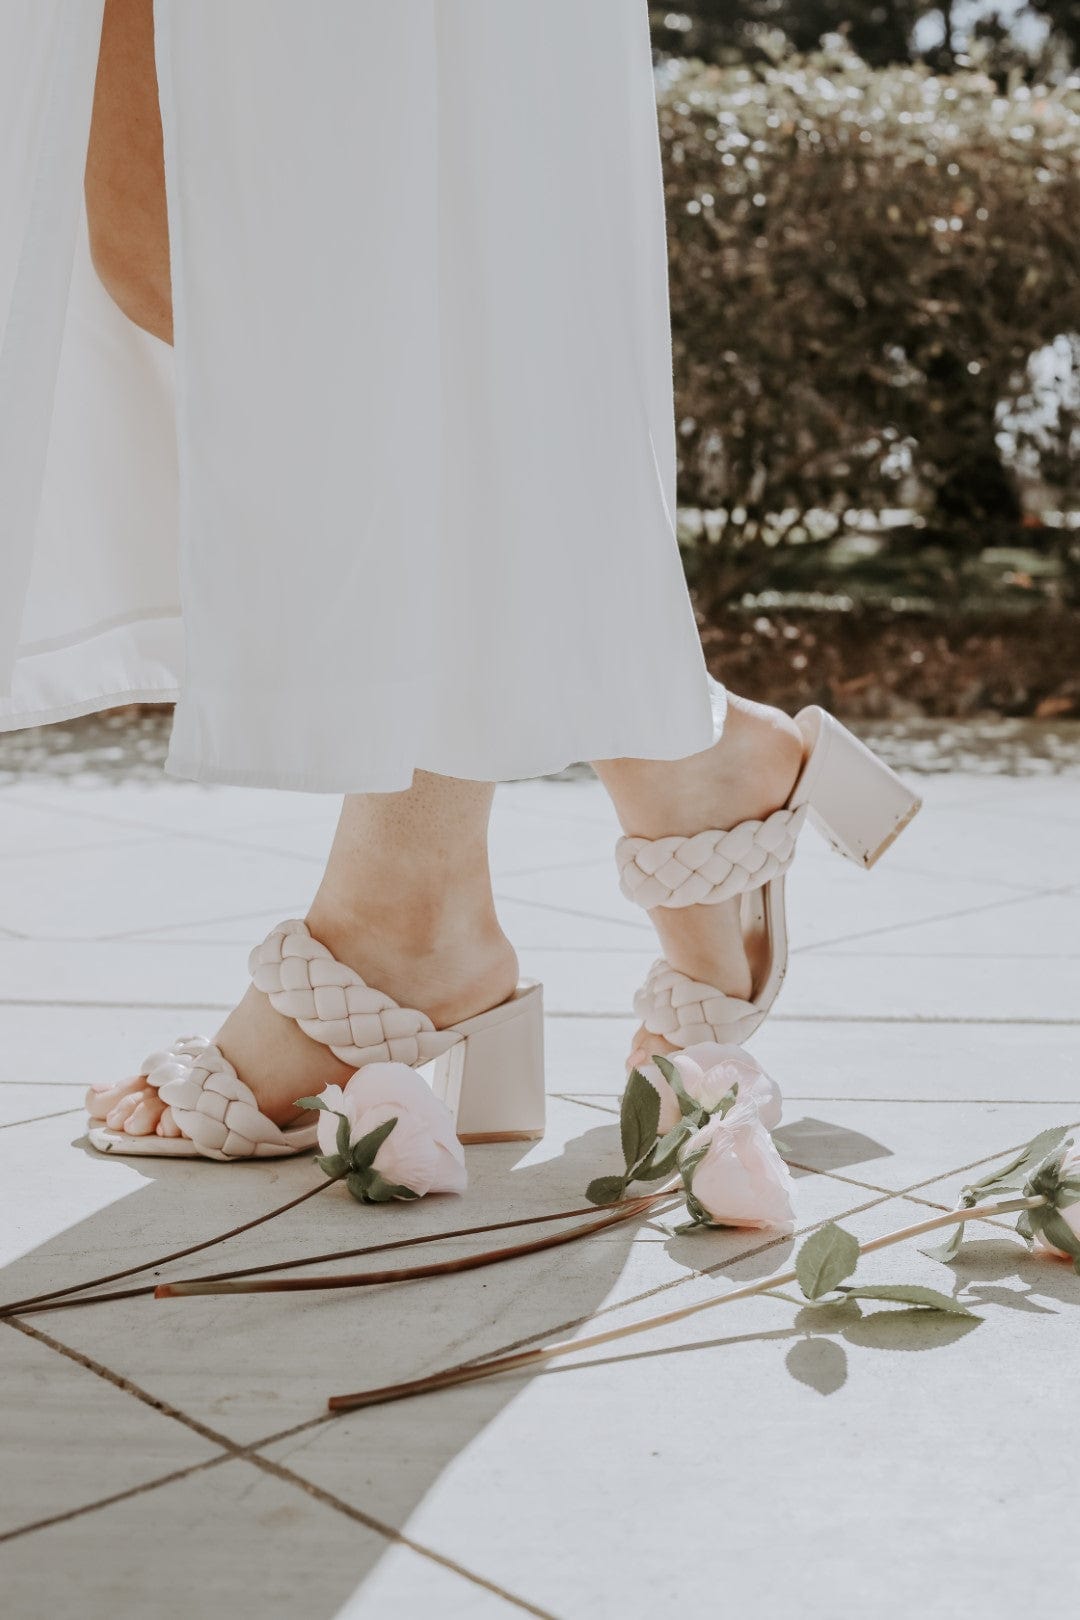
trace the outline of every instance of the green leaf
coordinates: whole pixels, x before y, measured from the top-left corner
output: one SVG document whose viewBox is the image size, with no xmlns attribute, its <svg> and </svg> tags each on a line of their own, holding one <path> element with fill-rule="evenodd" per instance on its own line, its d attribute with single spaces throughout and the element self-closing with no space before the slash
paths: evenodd
<svg viewBox="0 0 1080 1620">
<path fill-rule="evenodd" d="M 1034 1240 L 1034 1230 L 1031 1220 L 1031 1211 L 1025 1210 L 1018 1215 L 1015 1228 L 1017 1232 L 1030 1247 Z"/>
<path fill-rule="evenodd" d="M 686 1202 L 688 1213 L 692 1216 L 691 1227 L 709 1227 L 715 1224 L 708 1212 L 692 1192 L 687 1191 Z"/>
<path fill-rule="evenodd" d="M 383 1123 L 357 1141 L 351 1149 L 351 1161 L 355 1170 L 360 1171 L 369 1169 L 379 1149 L 398 1123 L 397 1117 Z"/>
<path fill-rule="evenodd" d="M 590 1202 L 599 1205 L 606 1205 L 619 1201 L 625 1192 L 626 1182 L 624 1177 L 614 1175 L 596 1178 L 588 1185 L 585 1195 Z"/>
<path fill-rule="evenodd" d="M 939 1311 L 948 1314 L 972 1317 L 976 1313 L 953 1297 L 931 1288 L 920 1285 L 883 1284 L 879 1285 L 843 1285 L 839 1291 L 847 1298 L 891 1301 Z"/>
<path fill-rule="evenodd" d="M 736 1081 L 731 1088 L 720 1100 L 714 1109 L 710 1113 L 709 1117 L 716 1117 L 725 1118 L 727 1114 L 735 1105 L 738 1099 L 739 1083 Z"/>
<path fill-rule="evenodd" d="M 346 1178 L 346 1185 L 349 1193 L 358 1201 L 367 1203 L 368 1172 L 352 1172 Z"/>
<path fill-rule="evenodd" d="M 694 1133 L 694 1127 L 684 1120 L 666 1134 L 633 1172 L 630 1179 L 648 1181 L 661 1179 L 673 1173 L 678 1163 L 678 1155 L 682 1146 Z"/>
<path fill-rule="evenodd" d="M 659 1093 L 637 1068 L 631 1071 L 623 1097 L 620 1112 L 620 1133 L 625 1165 L 628 1173 L 650 1152 L 657 1140 L 659 1123 L 660 1103 Z"/>
<path fill-rule="evenodd" d="M 351 1123 L 345 1114 L 338 1114 L 339 1122 L 336 1133 L 336 1150 L 338 1156 L 348 1159 L 350 1154 Z"/>
<path fill-rule="evenodd" d="M 701 1123 L 706 1111 L 687 1092 L 678 1070 L 668 1057 L 661 1054 L 655 1054 L 653 1060 L 663 1076 L 671 1087 L 677 1099 L 683 1118 L 692 1121 L 695 1125 Z"/>
<path fill-rule="evenodd" d="M 693 1172 L 706 1156 L 708 1148 L 701 1148 L 687 1155 L 681 1162 L 680 1166 L 685 1186 L 690 1187 Z"/>
<path fill-rule="evenodd" d="M 322 1171 L 332 1180 L 341 1178 L 347 1171 L 349 1167 L 348 1159 L 336 1154 L 332 1156 L 316 1156 L 315 1162 Z"/>
<path fill-rule="evenodd" d="M 331 1112 L 328 1105 L 318 1096 L 308 1096 L 294 1100 L 293 1106 L 302 1109 Z"/>
<path fill-rule="evenodd" d="M 951 1231 L 944 1241 L 921 1250 L 926 1257 L 944 1263 L 949 1263 L 957 1256 L 964 1239 L 965 1228 L 964 1223 L 958 1223 Z M 966 1209 L 973 1207 L 975 1200 L 973 1194 L 965 1193 L 960 1207 Z"/>
<path fill-rule="evenodd" d="M 855 1237 L 831 1221 L 809 1237 L 800 1248 L 796 1257 L 796 1272 L 800 1287 L 807 1299 L 815 1299 L 836 1288 L 841 1281 L 856 1269 L 860 1251 Z"/>
<path fill-rule="evenodd" d="M 366 1175 L 367 1184 L 366 1199 L 373 1203 L 382 1203 L 397 1199 L 407 1201 L 415 1200 L 420 1196 L 416 1191 L 401 1184 L 390 1183 L 378 1172 L 372 1169 Z"/>
<path fill-rule="evenodd" d="M 1040 1133 L 1020 1151 L 1017 1157 L 1000 1170 L 995 1170 L 982 1179 L 971 1184 L 970 1191 L 1004 1190 L 1022 1186 L 1030 1173 L 1037 1169 L 1061 1144 L 1069 1133 L 1069 1126 L 1048 1129 Z"/>
</svg>

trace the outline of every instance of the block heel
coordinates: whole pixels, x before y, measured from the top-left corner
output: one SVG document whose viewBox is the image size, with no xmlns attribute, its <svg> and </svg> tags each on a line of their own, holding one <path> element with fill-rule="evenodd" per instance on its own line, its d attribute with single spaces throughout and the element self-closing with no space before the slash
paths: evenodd
<svg viewBox="0 0 1080 1620">
<path fill-rule="evenodd" d="M 793 810 L 806 805 L 808 818 L 837 853 L 868 870 L 882 856 L 921 808 L 921 798 L 845 726 L 819 707 L 809 707 L 796 717 L 807 743 L 807 762 L 789 804 Z"/>
<path fill-rule="evenodd" d="M 504 1142 L 541 1139 L 545 1125 L 545 1102 L 542 986 L 536 982 L 522 982 L 513 996 L 493 1009 L 453 1026 L 461 1039 L 436 1060 L 431 1087 L 456 1116 L 458 1138 L 465 1144 Z"/>
</svg>

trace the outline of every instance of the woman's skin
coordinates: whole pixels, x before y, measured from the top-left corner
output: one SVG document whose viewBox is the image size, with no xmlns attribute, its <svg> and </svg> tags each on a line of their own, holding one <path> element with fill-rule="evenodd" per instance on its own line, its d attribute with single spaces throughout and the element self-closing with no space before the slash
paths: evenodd
<svg viewBox="0 0 1080 1620">
<path fill-rule="evenodd" d="M 171 345 L 173 340 L 170 268 L 161 125 L 154 57 L 153 0 L 106 0 L 85 174 L 85 190 L 92 261 L 101 281 L 121 310 L 137 325 Z"/>
<path fill-rule="evenodd" d="M 306 917 L 312 932 L 337 958 L 401 1003 L 421 1009 L 439 1028 L 484 1010 L 509 996 L 518 978 L 517 955 L 497 920 L 488 865 L 487 833 L 494 786 L 419 772 L 405 793 L 346 795 L 325 873 Z M 162 137 L 154 61 L 152 0 L 106 0 L 85 181 L 91 252 L 97 273 L 113 300 L 136 325 L 169 344 L 173 335 Z M 786 801 L 801 764 L 803 746 L 797 726 L 781 712 L 732 696 L 722 740 L 707 751 L 679 761 L 612 760 L 593 762 L 626 832 L 640 836 L 686 835 L 766 815 Z M 350 1070 L 251 987 L 214 1038 L 271 1118 L 284 1125 L 298 1116 L 292 1099 L 346 1079 Z M 736 996 L 749 996 L 752 987 L 736 902 L 651 913 L 665 955 L 675 968 Z M 169 1111 L 139 1077 L 94 1091 L 93 1114 L 133 1134 L 179 1134 Z M 669 1045 L 641 1031 L 632 1046 L 635 1060 Z"/>
</svg>

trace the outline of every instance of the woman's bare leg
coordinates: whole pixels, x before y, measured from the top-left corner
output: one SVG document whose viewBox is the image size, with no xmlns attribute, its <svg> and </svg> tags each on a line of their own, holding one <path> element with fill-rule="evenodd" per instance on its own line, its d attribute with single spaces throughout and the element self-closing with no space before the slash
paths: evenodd
<svg viewBox="0 0 1080 1620">
<path fill-rule="evenodd" d="M 707 828 L 726 829 L 748 818 L 762 818 L 787 802 L 804 754 L 801 735 L 794 721 L 777 710 L 731 695 L 723 736 L 711 749 L 676 762 L 624 759 L 595 762 L 595 768 L 610 795 L 625 833 L 638 837 L 688 836 Z M 693 979 L 714 985 L 735 997 L 748 997 L 752 989 L 752 970 L 744 949 L 738 899 L 718 905 L 653 910 L 650 914 L 667 961 Z M 641 1029 L 632 1043 L 632 1060 L 640 1063 L 650 1052 L 671 1050 L 669 1043 Z"/>
<path fill-rule="evenodd" d="M 173 337 L 172 303 L 161 125 L 154 56 L 153 0 L 106 0 L 85 175 L 85 187 L 91 255 L 98 276 L 120 309 L 137 325 L 170 344 Z"/>
</svg>

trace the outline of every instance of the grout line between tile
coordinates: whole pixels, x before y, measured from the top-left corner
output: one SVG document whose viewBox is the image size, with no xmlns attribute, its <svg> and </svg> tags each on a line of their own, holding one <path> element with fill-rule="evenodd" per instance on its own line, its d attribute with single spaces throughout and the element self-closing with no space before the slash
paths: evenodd
<svg viewBox="0 0 1080 1620">
<path fill-rule="evenodd" d="M 874 1014 L 820 1014 L 771 1012 L 769 1021 L 773 1024 L 818 1024 L 936 1026 L 948 1025 L 965 1026 L 1070 1027 L 1080 1025 L 1080 1017 L 983 1017 L 960 1015 Z M 632 1011 L 591 1011 L 545 1007 L 545 1017 L 549 1019 L 607 1021 L 632 1021 Z"/>
<path fill-rule="evenodd" d="M 28 1008 L 83 1009 L 126 1011 L 149 1010 L 176 1011 L 230 1011 L 235 1005 L 235 1001 L 220 1003 L 209 1001 L 177 1002 L 150 1000 L 122 1000 L 23 998 L 12 998 L 0 997 L 0 1006 Z"/>
<path fill-rule="evenodd" d="M 772 1013 L 771 1023 L 869 1025 L 1009 1027 L 1065 1028 L 1080 1027 L 1080 1017 L 971 1017 L 959 1015 L 916 1015 L 796 1014 Z M 160 1010 L 165 1011 L 230 1011 L 236 1003 L 207 1000 L 171 1002 L 158 999 L 120 1000 L 30 998 L 0 998 L 0 1006 L 20 1008 L 109 1010 L 114 1011 Z M 547 1019 L 600 1021 L 632 1021 L 633 1014 L 620 1011 L 586 1011 L 545 1007 Z M 107 936 L 104 943 L 120 936 Z"/>
<path fill-rule="evenodd" d="M 115 1372 L 94 1358 L 54 1337 L 17 1316 L 10 1316 L 3 1319 L 12 1328 L 88 1370 L 123 1392 L 130 1395 L 151 1409 L 182 1424 L 209 1442 L 233 1454 L 238 1450 L 237 1443 L 161 1398 L 154 1397 L 123 1375 Z"/>
<path fill-rule="evenodd" d="M 783 1023 L 829 1023 L 920 1026 L 929 1025 L 990 1026 L 1041 1026 L 1056 1027 L 1080 1025 L 1080 1017 L 1053 1017 L 937 1015 L 887 1014 L 880 1015 L 826 1014 L 774 1014 L 771 1021 Z"/>
<path fill-rule="evenodd" d="M 900 923 L 887 924 L 792 948 L 791 955 L 826 950 L 835 945 L 904 931 L 934 923 L 957 920 L 1024 903 L 1032 899 L 1054 896 L 1070 892 L 1066 886 L 1036 889 L 1020 895 L 1012 895 L 982 904 L 930 915 Z"/>
<path fill-rule="evenodd" d="M 980 871 L 946 874 L 932 866 L 910 864 L 905 860 L 890 860 L 889 871 L 898 876 L 909 876 L 937 881 L 950 881 L 971 884 L 980 883 L 1027 897 L 1041 886 L 1037 881 L 1033 884 L 1012 881 Z"/>
<path fill-rule="evenodd" d="M 310 863 L 321 861 L 321 857 L 308 855 L 274 845 L 264 845 L 246 842 L 243 838 L 227 834 L 193 830 L 179 826 L 164 825 L 87 809 L 83 806 L 72 806 L 42 803 L 31 799 L 21 798 L 15 802 L 28 808 L 41 810 L 81 821 L 96 821 L 109 826 L 141 832 L 147 836 L 131 842 L 146 842 L 167 841 L 174 838 L 187 842 L 203 843 L 234 849 L 252 849 Z M 33 852 L 53 854 L 66 853 L 64 849 Z M 86 847 L 112 847 L 112 841 L 106 846 L 81 846 Z M 240 828 L 235 831 L 242 834 L 246 829 Z M 328 847 L 332 834 L 328 832 Z"/>
<path fill-rule="evenodd" d="M 82 1107 L 77 1105 L 71 1108 L 59 1110 L 28 1117 L 24 1119 L 9 1121 L 0 1124 L 0 1130 L 10 1129 L 19 1126 L 83 1112 Z"/>
<path fill-rule="evenodd" d="M 626 918 L 585 911 L 500 892 L 496 890 L 494 896 L 497 903 L 501 902 L 529 907 L 562 916 L 599 922 L 626 929 L 652 937 L 651 925 L 646 922 L 639 922 L 632 918 Z"/>
<path fill-rule="evenodd" d="M 4 851 L 0 851 L 0 861 L 23 862 L 54 859 L 70 855 L 81 855 L 121 849 L 126 853 L 130 849 L 160 842 L 159 838 L 148 832 L 146 836 L 125 840 L 108 840 L 101 842 L 90 842 L 73 845 L 63 845 Z"/>
<path fill-rule="evenodd" d="M 255 1452 L 248 1452 L 244 1455 L 250 1464 L 286 1483 L 290 1484 L 362 1525 L 382 1535 L 388 1540 L 406 1547 L 521 1610 L 542 1620 L 557 1620 L 552 1614 L 465 1566 L 454 1559 L 414 1540 L 400 1531 L 374 1518 L 285 1466 Z"/>
<path fill-rule="evenodd" d="M 554 1616 L 444 1554 L 417 1541 L 392 1526 L 360 1510 L 279 1463 L 258 1454 L 255 1445 L 266 1445 L 267 1440 L 244 1446 L 217 1431 L 92 1358 L 15 1316 L 5 1319 L 12 1328 L 79 1365 L 164 1416 L 172 1419 L 222 1449 L 222 1455 L 209 1461 L 240 1460 L 292 1486 L 394 1543 L 405 1547 L 540 1620 L 557 1620 Z M 72 1518 L 108 1505 L 111 1498 L 72 1511 L 63 1517 Z M 36 1525 L 0 1536 L 0 1541 L 34 1530 Z M 179 1474 L 197 1471 L 198 1465 Z M 125 1495 L 139 1494 L 136 1488 Z M 168 1477 L 155 1483 L 168 1483 Z M 145 1488 L 155 1488 L 153 1481 Z"/>
<path fill-rule="evenodd" d="M 1014 1098 L 1004 1099 L 992 1097 L 980 1098 L 900 1097 L 886 1096 L 874 1097 L 831 1096 L 785 1093 L 785 1102 L 856 1104 L 888 1104 L 950 1106 L 1059 1106 L 1069 1108 L 1080 1105 L 1080 1098 L 1063 1099 L 1057 1098 Z M 566 1101 L 583 1103 L 587 1099 L 603 1097 L 612 1099 L 608 1111 L 617 1113 L 618 1094 L 606 1092 L 549 1092 L 548 1095 Z"/>
<path fill-rule="evenodd" d="M 854 1097 L 789 1094 L 785 1100 L 790 1102 L 856 1104 L 893 1104 L 927 1106 L 959 1106 L 963 1107 L 982 1106 L 1018 1107 L 1029 1106 L 1058 1106 L 1070 1108 L 1080 1103 L 1080 1099 L 1038 1098 L 968 1098 Z"/>
<path fill-rule="evenodd" d="M 69 1087 L 74 1083 L 70 1081 L 55 1081 L 37 1080 L 31 1081 L 15 1079 L 8 1080 L 0 1079 L 0 1086 L 11 1085 L 42 1087 Z"/>
<path fill-rule="evenodd" d="M 16 1527 L 11 1530 L 0 1533 L 1 1544 L 44 1530 L 163 1487 L 232 1460 L 232 1454 L 223 1451 L 216 1456 L 115 1493 L 107 1497 Z"/>
<path fill-rule="evenodd" d="M 248 914 L 233 914 L 222 917 L 205 917 L 143 929 L 133 929 L 95 936 L 52 936 L 55 941 L 65 943 L 93 942 L 107 944 L 130 941 L 140 942 L 144 933 L 162 934 L 186 928 L 225 923 L 265 920 L 268 916 L 297 915 L 306 912 L 308 902 L 304 901 L 276 907 L 273 912 L 262 911 Z"/>
<path fill-rule="evenodd" d="M 867 963 L 903 961 L 936 962 L 951 961 L 982 962 L 1006 962 L 1013 965 L 1047 961 L 1080 961 L 1080 952 L 1057 951 L 1012 953 L 965 950 L 943 951 L 919 951 L 915 950 L 868 953 L 854 951 L 821 951 L 825 959 L 858 960 Z M 604 954 L 616 954 L 605 948 Z"/>
</svg>

